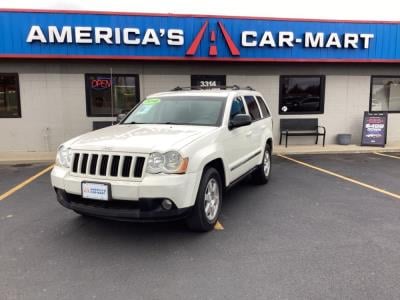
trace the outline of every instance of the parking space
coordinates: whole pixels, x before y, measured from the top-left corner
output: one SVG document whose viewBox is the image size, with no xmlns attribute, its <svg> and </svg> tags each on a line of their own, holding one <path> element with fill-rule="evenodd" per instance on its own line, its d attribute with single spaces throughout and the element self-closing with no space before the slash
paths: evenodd
<svg viewBox="0 0 400 300">
<path fill-rule="evenodd" d="M 47 173 L 0 202 L 0 298 L 11 299 L 229 299 L 339 299 L 399 299 L 398 271 L 400 267 L 400 201 L 394 197 L 353 183 L 281 157 L 274 157 L 272 178 L 267 186 L 255 186 L 245 181 L 227 192 L 220 221 L 225 229 L 204 234 L 197 234 L 187 231 L 182 223 L 134 224 L 83 218 L 63 208 L 57 203 Z M 396 195 L 400 193 L 400 159 L 372 154 L 322 155 L 293 155 L 289 157 L 386 190 Z M 36 165 L 32 168 L 0 166 L 2 192 L 48 165 Z"/>
<path fill-rule="evenodd" d="M 1 195 L 13 187 L 19 184 L 28 178 L 36 174 L 50 164 L 42 164 L 44 163 L 36 164 L 31 164 L 23 163 L 25 164 L 1 165 L 0 163 L 0 195 Z"/>
<path fill-rule="evenodd" d="M 400 194 L 400 156 L 396 156 L 396 153 L 384 153 L 382 154 L 378 152 L 359 155 L 355 154 L 327 155 L 322 154 L 318 155 L 294 155 L 292 157 L 303 162 L 308 163 L 314 166 L 323 168 L 330 171 L 361 181 L 370 185 L 378 187 L 396 193 Z"/>
<path fill-rule="evenodd" d="M 375 152 L 376 155 L 378 155 L 382 156 L 396 159 L 400 159 L 400 152 L 383 153 L 381 153 L 383 152 Z"/>
</svg>

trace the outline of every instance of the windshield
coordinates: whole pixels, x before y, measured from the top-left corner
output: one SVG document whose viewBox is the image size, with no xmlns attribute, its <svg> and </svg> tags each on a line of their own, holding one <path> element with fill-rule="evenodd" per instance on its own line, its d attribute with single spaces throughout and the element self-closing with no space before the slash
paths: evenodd
<svg viewBox="0 0 400 300">
<path fill-rule="evenodd" d="M 219 126 L 222 120 L 226 97 L 183 96 L 165 96 L 145 99 L 134 109 L 124 121 L 123 124 L 166 124 L 189 125 Z"/>
</svg>

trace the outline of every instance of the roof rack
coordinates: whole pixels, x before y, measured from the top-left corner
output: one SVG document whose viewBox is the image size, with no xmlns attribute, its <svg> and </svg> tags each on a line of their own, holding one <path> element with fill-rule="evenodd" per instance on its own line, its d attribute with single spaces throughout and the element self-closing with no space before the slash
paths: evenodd
<svg viewBox="0 0 400 300">
<path fill-rule="evenodd" d="M 244 88 L 237 85 L 234 85 L 230 86 L 210 86 L 208 87 L 198 86 L 182 87 L 178 86 L 172 89 L 171 91 L 181 91 L 200 90 L 208 90 L 212 89 L 229 90 L 249 90 L 253 91 L 256 90 L 249 86 L 244 87 Z"/>
</svg>

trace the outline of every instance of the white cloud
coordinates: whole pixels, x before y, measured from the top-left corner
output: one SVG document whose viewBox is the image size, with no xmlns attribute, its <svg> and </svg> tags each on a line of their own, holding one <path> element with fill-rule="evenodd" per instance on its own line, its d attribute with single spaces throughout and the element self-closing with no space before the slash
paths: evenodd
<svg viewBox="0 0 400 300">
<path fill-rule="evenodd" d="M 211 0 L 192 1 L 188 0 L 154 0 L 150 1 L 106 0 L 88 0 L 84 1 L 80 0 L 13 0 L 6 3 L 0 3 L 0 7 L 6 8 L 49 9 L 87 10 L 106 11 L 141 12 L 177 13 L 251 16 L 298 18 L 327 19 L 368 20 L 387 20 L 400 21 L 400 0 L 386 0 L 381 2 L 374 0 L 357 1 L 351 0 L 337 0 L 333 1 L 313 0 L 284 0 L 286 1 L 250 0 L 243 1 Z"/>
</svg>

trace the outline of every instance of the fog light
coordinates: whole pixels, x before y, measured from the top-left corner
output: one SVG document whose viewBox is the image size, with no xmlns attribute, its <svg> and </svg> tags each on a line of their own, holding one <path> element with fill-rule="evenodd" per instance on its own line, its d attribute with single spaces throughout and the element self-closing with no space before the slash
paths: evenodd
<svg viewBox="0 0 400 300">
<path fill-rule="evenodd" d="M 162 209 L 169 210 L 172 208 L 172 201 L 168 200 L 169 199 L 164 199 L 161 204 L 162 207 L 164 208 Z"/>
</svg>

